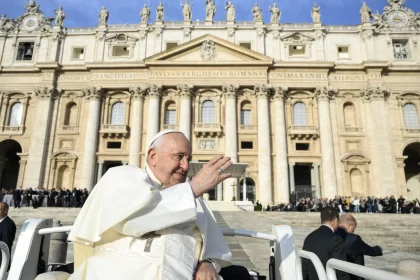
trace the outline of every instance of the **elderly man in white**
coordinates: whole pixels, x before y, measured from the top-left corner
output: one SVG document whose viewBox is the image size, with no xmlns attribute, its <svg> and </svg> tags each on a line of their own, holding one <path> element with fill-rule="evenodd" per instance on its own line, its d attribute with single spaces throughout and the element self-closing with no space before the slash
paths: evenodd
<svg viewBox="0 0 420 280">
<path fill-rule="evenodd" d="M 152 139 L 147 154 L 147 166 L 145 170 L 130 166 L 124 166 L 110 169 L 101 179 L 95 187 L 78 216 L 69 237 L 75 244 L 75 272 L 68 278 L 73 280 L 86 279 L 91 280 L 138 279 L 153 280 L 151 279 L 180 280 L 250 279 L 246 268 L 231 265 L 231 254 L 213 215 L 204 201 L 200 196 L 232 175 L 224 172 L 233 164 L 228 157 L 216 156 L 204 166 L 189 183 L 185 183 L 191 158 L 191 145 L 184 135 L 178 131 L 171 130 L 161 132 Z"/>
</svg>

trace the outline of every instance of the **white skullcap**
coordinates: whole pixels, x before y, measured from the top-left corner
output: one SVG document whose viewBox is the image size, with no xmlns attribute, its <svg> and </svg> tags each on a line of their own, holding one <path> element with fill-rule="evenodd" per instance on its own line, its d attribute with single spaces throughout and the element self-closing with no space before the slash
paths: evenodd
<svg viewBox="0 0 420 280">
<path fill-rule="evenodd" d="M 173 133 L 179 133 L 185 136 L 181 131 L 176 130 L 172 130 L 168 129 L 169 130 L 163 130 L 161 131 L 153 137 L 148 145 L 148 149 L 146 150 L 149 150 L 150 149 L 152 145 L 157 139 L 166 134 Z"/>
</svg>

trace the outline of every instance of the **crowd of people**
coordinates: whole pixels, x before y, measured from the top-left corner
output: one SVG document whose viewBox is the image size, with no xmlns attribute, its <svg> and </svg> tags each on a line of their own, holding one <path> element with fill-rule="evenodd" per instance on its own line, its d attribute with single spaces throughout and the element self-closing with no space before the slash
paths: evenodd
<svg viewBox="0 0 420 280">
<path fill-rule="evenodd" d="M 324 208 L 329 206 L 338 209 L 341 213 L 345 212 L 350 213 L 390 213 L 413 214 L 420 214 L 420 203 L 419 199 L 411 200 L 407 200 L 401 196 L 397 200 L 394 196 L 382 198 L 376 198 L 375 196 L 364 198 L 355 196 L 353 197 L 345 197 L 337 196 L 333 199 L 321 198 L 323 199 L 313 198 L 301 198 L 296 200 L 294 194 L 291 195 L 290 202 L 272 206 L 268 205 L 263 211 L 280 211 L 315 212 L 319 212 Z M 258 200 L 256 208 L 257 210 L 261 208 Z"/>
<path fill-rule="evenodd" d="M 0 196 L 0 201 L 5 202 L 12 207 L 16 208 L 25 207 L 32 207 L 36 208 L 41 207 L 82 207 L 89 196 L 89 192 L 85 189 L 80 189 L 74 188 L 73 190 L 65 189 L 52 189 L 48 190 L 44 189 L 33 189 L 31 188 L 23 190 L 22 188 L 18 188 L 14 190 L 9 190 L 2 189 Z"/>
</svg>

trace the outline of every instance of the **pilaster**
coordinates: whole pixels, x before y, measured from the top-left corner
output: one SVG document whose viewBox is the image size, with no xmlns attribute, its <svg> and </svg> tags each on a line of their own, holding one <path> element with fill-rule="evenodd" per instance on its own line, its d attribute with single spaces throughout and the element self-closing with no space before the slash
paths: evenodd
<svg viewBox="0 0 420 280">
<path fill-rule="evenodd" d="M 149 145 L 154 136 L 159 132 L 159 127 L 160 119 L 159 121 L 160 111 L 160 103 L 162 91 L 162 87 L 158 85 L 151 85 L 148 94 L 149 103 L 148 108 L 148 113 L 147 136 L 147 145 Z"/>
<path fill-rule="evenodd" d="M 179 129 L 187 138 L 189 140 L 191 139 L 191 135 L 192 121 L 191 123 L 192 115 L 192 100 L 194 88 L 194 86 L 184 84 L 186 85 L 179 85 L 177 86 L 178 92 L 180 96 L 180 116 Z"/>
<path fill-rule="evenodd" d="M 129 160 L 129 164 L 135 166 L 140 167 L 140 156 L 142 143 L 143 117 L 144 98 L 147 93 L 148 89 L 147 87 L 130 87 L 129 91 L 130 91 L 133 102 L 132 103 L 133 108 L 132 113 L 131 124 L 130 143 Z"/>
</svg>

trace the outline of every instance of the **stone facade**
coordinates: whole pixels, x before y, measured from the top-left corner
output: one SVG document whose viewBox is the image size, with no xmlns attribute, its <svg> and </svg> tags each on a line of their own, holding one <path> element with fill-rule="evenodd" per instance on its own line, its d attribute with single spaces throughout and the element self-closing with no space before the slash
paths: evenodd
<svg viewBox="0 0 420 280">
<path fill-rule="evenodd" d="M 248 163 L 247 176 L 248 198 L 260 200 L 263 204 L 287 201 L 292 190 L 300 196 L 369 195 L 383 196 L 394 195 L 420 196 L 420 175 L 414 164 L 420 162 L 420 130 L 418 118 L 420 105 L 420 16 L 406 8 L 402 0 L 389 0 L 383 14 L 372 15 L 364 6 L 361 10 L 362 25 L 354 26 L 325 26 L 317 18 L 310 24 L 264 24 L 260 19 L 253 22 L 212 22 L 212 16 L 205 21 L 159 22 L 151 24 L 144 20 L 139 24 L 107 25 L 109 11 L 103 8 L 98 28 L 65 28 L 63 8 L 59 10 L 60 22 L 54 25 L 45 18 L 34 1 L 25 6 L 26 13 L 17 19 L 0 18 L 0 153 L 1 187 L 90 188 L 109 167 L 126 164 L 144 167 L 147 141 L 161 129 L 175 128 L 185 133 L 193 144 L 193 160 L 207 161 L 217 154 L 229 154 L 234 162 Z M 210 197 L 228 200 L 240 196 L 241 182 L 231 178 L 224 183 L 222 195 L 213 193 Z M 274 18 L 279 18 L 281 13 L 277 9 Z M 373 21 L 366 21 L 367 16 L 373 16 Z"/>
</svg>

